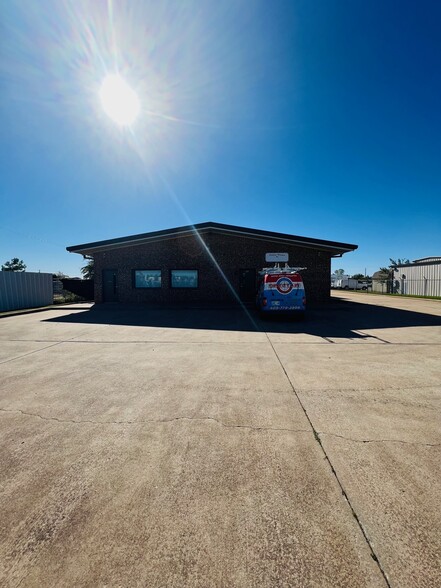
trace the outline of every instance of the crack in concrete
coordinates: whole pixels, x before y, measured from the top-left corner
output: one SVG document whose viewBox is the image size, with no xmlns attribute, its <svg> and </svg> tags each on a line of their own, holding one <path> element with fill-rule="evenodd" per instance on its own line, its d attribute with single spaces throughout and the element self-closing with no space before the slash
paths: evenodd
<svg viewBox="0 0 441 588">
<path fill-rule="evenodd" d="M 345 392 L 345 397 L 334 393 L 340 391 L 336 389 L 332 390 L 321 389 L 320 392 L 326 392 L 326 397 L 328 401 L 340 400 L 357 402 L 361 404 L 374 404 L 393 405 L 397 404 L 400 406 L 412 409 L 418 408 L 428 410 L 434 411 L 438 410 L 438 405 L 429 401 L 424 404 L 407 399 L 397 398 L 396 397 L 386 398 L 365 397 L 358 395 L 347 394 L 348 390 L 340 390 L 341 391 Z M 400 392 L 409 390 L 413 391 L 414 389 L 401 388 Z M 438 391 L 439 387 L 434 386 L 435 391 Z M 365 392 L 365 390 L 360 390 L 356 392 Z M 298 392 L 301 394 L 303 390 Z M 379 390 L 383 392 L 386 390 Z"/>
<path fill-rule="evenodd" d="M 0 412 L 17 413 L 27 416 L 38 418 L 45 421 L 54 421 L 60 423 L 83 424 L 92 424 L 103 425 L 107 424 L 114 425 L 131 425 L 144 424 L 167 423 L 178 421 L 213 421 L 226 428 L 240 428 L 261 431 L 274 431 L 303 432 L 310 433 L 310 429 L 298 429 L 278 427 L 272 427 L 232 424 L 228 424 L 214 417 L 207 416 L 203 417 L 192 417 L 184 416 L 165 419 L 124 420 L 103 421 L 87 419 L 76 420 L 74 419 L 62 419 L 55 417 L 50 417 L 18 409 L 9 409 L 0 407 Z"/>
<path fill-rule="evenodd" d="M 440 388 L 439 384 L 429 384 L 425 385 L 416 385 L 411 387 L 403 385 L 402 386 L 388 385 L 384 387 L 360 388 L 349 387 L 347 388 L 335 387 L 331 388 L 323 387 L 318 388 L 302 387 L 298 387 L 298 393 L 303 394 L 301 393 L 320 392 L 318 393 L 329 392 L 354 392 L 358 393 L 369 392 L 379 392 L 394 391 L 394 392 L 419 390 L 430 389 L 434 389 L 438 391 Z"/>
<path fill-rule="evenodd" d="M 331 436 L 343 439 L 349 441 L 357 443 L 396 443 L 414 445 L 418 445 L 430 447 L 434 447 L 441 446 L 441 443 L 434 443 L 434 444 L 422 442 L 415 442 L 396 439 L 356 439 L 348 437 L 334 433 L 321 431 L 317 431 L 317 435 L 322 435 Z"/>
</svg>

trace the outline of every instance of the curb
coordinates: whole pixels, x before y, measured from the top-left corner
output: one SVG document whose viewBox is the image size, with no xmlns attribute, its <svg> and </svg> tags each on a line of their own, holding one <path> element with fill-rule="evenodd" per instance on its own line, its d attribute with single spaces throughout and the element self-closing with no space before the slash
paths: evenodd
<svg viewBox="0 0 441 588">
<path fill-rule="evenodd" d="M 0 312 L 0 319 L 29 314 L 41 312 L 49 310 L 60 309 L 73 305 L 82 304 L 78 302 L 69 302 L 71 303 L 56 304 L 49 306 L 32 308 L 28 309 L 20 309 L 8 311 Z"/>
</svg>

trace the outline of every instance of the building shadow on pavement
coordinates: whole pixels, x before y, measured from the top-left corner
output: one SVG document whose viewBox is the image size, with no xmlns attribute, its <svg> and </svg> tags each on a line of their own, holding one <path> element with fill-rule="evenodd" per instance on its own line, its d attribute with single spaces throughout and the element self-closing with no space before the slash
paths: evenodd
<svg viewBox="0 0 441 588">
<path fill-rule="evenodd" d="M 95 305 L 81 312 L 70 312 L 81 308 L 65 308 L 66 314 L 43 320 L 44 322 L 73 323 L 88 325 L 100 324 L 109 325 L 182 329 L 197 329 L 256 332 L 263 331 L 271 333 L 303 333 L 325 338 L 341 338 L 362 339 L 370 337 L 362 331 L 381 329 L 411 327 L 425 327 L 441 325 L 441 317 L 436 315 L 338 299 L 332 299 L 331 303 L 325 307 L 309 310 L 304 321 L 297 321 L 283 317 L 270 317 L 262 320 L 254 308 L 244 307 L 191 307 L 155 308 L 144 306 L 129 306 L 118 304 L 107 304 Z"/>
</svg>

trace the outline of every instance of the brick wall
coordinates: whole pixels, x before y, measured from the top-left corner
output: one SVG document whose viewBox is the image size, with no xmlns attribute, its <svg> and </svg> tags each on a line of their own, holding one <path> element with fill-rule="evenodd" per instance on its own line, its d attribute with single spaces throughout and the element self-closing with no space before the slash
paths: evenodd
<svg viewBox="0 0 441 588">
<path fill-rule="evenodd" d="M 118 248 L 95 254 L 95 299 L 98 303 L 103 301 L 102 282 L 102 270 L 109 269 L 118 270 L 118 299 L 123 303 L 227 302 L 234 300 L 232 293 L 216 264 L 219 266 L 234 290 L 239 293 L 240 270 L 251 268 L 258 270 L 265 266 L 265 252 L 288 251 L 290 265 L 307 267 L 303 274 L 308 304 L 313 305 L 325 303 L 329 300 L 330 290 L 330 253 L 322 251 L 238 236 L 228 236 L 215 233 L 202 235 L 204 244 L 196 237 L 192 236 L 169 239 L 136 246 Z M 170 289 L 170 269 L 199 269 L 199 287 L 195 289 Z M 134 289 L 133 284 L 133 273 L 134 269 L 162 269 L 162 289 Z"/>
</svg>

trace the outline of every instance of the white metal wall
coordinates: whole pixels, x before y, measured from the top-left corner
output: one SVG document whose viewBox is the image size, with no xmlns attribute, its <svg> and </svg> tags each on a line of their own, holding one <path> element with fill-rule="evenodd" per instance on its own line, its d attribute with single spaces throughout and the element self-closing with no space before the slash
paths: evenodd
<svg viewBox="0 0 441 588">
<path fill-rule="evenodd" d="M 0 271 L 0 311 L 4 311 L 25 308 L 30 308 L 49 305 L 53 302 L 52 274 L 44 273 Z"/>
<path fill-rule="evenodd" d="M 422 263 L 399 267 L 394 270 L 394 277 L 396 292 L 402 294 L 409 294 L 425 296 L 441 296 L 441 262 L 436 263 L 430 263 L 426 264 Z"/>
</svg>

